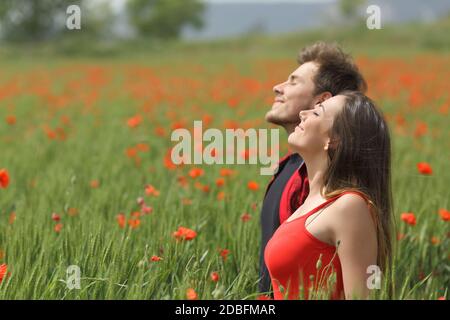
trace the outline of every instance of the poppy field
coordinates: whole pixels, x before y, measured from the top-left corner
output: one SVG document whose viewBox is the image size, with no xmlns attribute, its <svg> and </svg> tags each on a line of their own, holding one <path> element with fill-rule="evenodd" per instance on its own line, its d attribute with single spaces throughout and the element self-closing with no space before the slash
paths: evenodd
<svg viewBox="0 0 450 320">
<path fill-rule="evenodd" d="M 260 175 L 259 165 L 175 165 L 170 158 L 172 131 L 178 128 L 192 130 L 194 120 L 201 120 L 204 128 L 276 128 L 264 122 L 264 115 L 273 103 L 273 85 L 283 81 L 296 66 L 294 51 L 275 55 L 241 54 L 230 49 L 230 52 L 173 54 L 163 57 L 155 55 L 133 59 L 116 58 L 11 60 L 0 62 L 0 287 L 0 299 L 266 299 L 257 290 L 260 237 L 260 208 L 269 176 Z M 374 99 L 388 119 L 392 140 L 392 176 L 394 203 L 394 267 L 387 280 L 393 282 L 393 299 L 448 299 L 450 280 L 449 258 L 450 180 L 450 135 L 449 56 L 443 53 L 417 52 L 404 57 L 391 53 L 379 56 L 357 52 L 354 56 L 369 85 L 368 96 Z M 79 288 L 69 287 L 69 266 L 79 267 Z M 280 130 L 280 158 L 288 151 L 286 133 Z M 373 291 L 374 299 L 383 299 L 387 296 L 383 289 Z M 246 158 L 254 151 L 250 148 L 235 156 Z"/>
</svg>

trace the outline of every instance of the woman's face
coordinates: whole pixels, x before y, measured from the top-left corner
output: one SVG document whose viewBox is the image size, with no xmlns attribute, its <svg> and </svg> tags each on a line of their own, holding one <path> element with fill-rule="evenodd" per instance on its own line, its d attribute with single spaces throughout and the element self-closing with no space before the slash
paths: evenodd
<svg viewBox="0 0 450 320">
<path fill-rule="evenodd" d="M 314 154 L 322 152 L 326 152 L 330 141 L 330 132 L 335 118 L 345 104 L 345 97 L 341 95 L 337 95 L 328 99 L 323 102 L 316 105 L 313 109 L 309 110 L 300 111 L 301 122 L 289 136 L 287 141 L 293 150 L 303 155 L 310 154 Z"/>
</svg>

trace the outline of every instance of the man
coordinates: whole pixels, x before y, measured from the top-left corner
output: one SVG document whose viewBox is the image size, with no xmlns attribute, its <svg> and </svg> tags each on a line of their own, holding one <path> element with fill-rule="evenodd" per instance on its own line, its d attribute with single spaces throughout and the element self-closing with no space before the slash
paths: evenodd
<svg viewBox="0 0 450 320">
<path fill-rule="evenodd" d="M 349 55 L 345 54 L 337 45 L 322 42 L 318 42 L 305 48 L 299 53 L 297 60 L 300 66 L 289 75 L 287 81 L 277 85 L 273 88 L 275 95 L 275 101 L 265 117 L 266 121 L 283 127 L 289 136 L 300 122 L 299 113 L 302 110 L 312 109 L 315 105 L 345 90 L 352 90 L 365 92 L 367 88 L 366 82 Z M 261 216 L 262 238 L 260 256 L 260 273 L 259 292 L 268 293 L 271 287 L 270 276 L 264 261 L 264 252 L 266 245 L 278 227 L 301 205 L 308 194 L 309 189 L 305 166 L 301 166 L 303 161 L 298 154 L 289 154 L 280 161 L 278 169 L 267 188 L 262 207 Z"/>
</svg>

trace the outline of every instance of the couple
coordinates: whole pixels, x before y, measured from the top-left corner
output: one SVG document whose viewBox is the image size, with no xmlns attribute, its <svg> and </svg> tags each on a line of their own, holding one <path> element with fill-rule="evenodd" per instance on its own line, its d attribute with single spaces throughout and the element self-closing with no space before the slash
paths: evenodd
<svg viewBox="0 0 450 320">
<path fill-rule="evenodd" d="M 274 299 L 315 299 L 320 297 L 330 299 L 366 299 L 369 294 L 368 281 L 370 266 L 378 266 L 380 271 L 384 273 L 391 263 L 391 225 L 390 138 L 387 125 L 381 113 L 370 99 L 364 95 L 367 85 L 354 62 L 337 45 L 318 42 L 302 50 L 298 56 L 299 67 L 289 76 L 288 80 L 274 87 L 275 102 L 265 116 L 268 122 L 284 127 L 288 134 L 288 143 L 292 152 L 280 161 L 278 169 L 267 189 L 261 211 L 262 240 L 260 260 L 260 272 L 259 291 L 264 294 L 273 291 Z"/>
</svg>

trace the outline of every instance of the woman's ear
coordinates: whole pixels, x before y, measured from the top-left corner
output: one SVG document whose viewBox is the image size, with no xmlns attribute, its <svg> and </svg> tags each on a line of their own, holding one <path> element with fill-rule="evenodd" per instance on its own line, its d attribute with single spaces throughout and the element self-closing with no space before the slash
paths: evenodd
<svg viewBox="0 0 450 320">
<path fill-rule="evenodd" d="M 325 151 L 329 151 L 328 150 L 330 146 L 330 138 L 328 138 L 325 144 L 324 149 Z"/>
<path fill-rule="evenodd" d="M 326 151 L 331 148 L 331 149 L 335 150 L 338 146 L 339 143 L 339 139 L 335 139 L 331 140 L 332 139 L 328 138 L 324 147 L 324 151 L 325 149 Z"/>
</svg>

